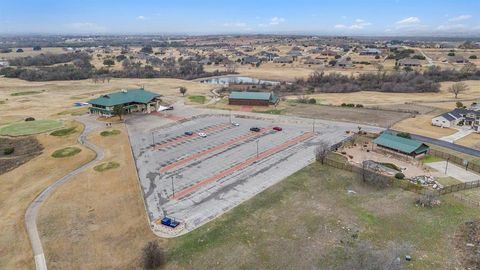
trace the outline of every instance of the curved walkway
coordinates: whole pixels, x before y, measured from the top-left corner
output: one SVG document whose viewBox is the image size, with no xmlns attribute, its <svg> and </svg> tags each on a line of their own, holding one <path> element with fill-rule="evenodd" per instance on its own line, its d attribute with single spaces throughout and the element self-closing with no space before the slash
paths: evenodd
<svg viewBox="0 0 480 270">
<path fill-rule="evenodd" d="M 102 126 L 101 124 L 88 116 L 83 116 L 76 119 L 86 125 L 78 140 L 79 143 L 94 151 L 96 155 L 95 159 L 72 171 L 56 181 L 41 192 L 32 202 L 28 207 L 25 214 L 25 224 L 30 240 L 34 256 L 36 269 L 39 270 L 47 270 L 46 262 L 39 234 L 37 229 L 37 225 L 36 221 L 38 213 L 42 203 L 57 189 L 72 178 L 90 167 L 99 160 L 103 159 L 104 155 L 103 150 L 99 147 L 87 141 L 87 136 L 96 129 Z"/>
</svg>

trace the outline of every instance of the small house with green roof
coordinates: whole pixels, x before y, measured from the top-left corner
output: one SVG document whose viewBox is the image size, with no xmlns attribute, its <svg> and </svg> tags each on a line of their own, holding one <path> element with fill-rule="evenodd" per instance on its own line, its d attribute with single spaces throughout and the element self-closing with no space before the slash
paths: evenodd
<svg viewBox="0 0 480 270">
<path fill-rule="evenodd" d="M 384 149 L 398 153 L 414 157 L 415 158 L 424 155 L 428 152 L 429 148 L 430 147 L 425 144 L 415 140 L 402 137 L 392 134 L 385 132 L 378 137 L 373 141 L 374 144 Z"/>
<path fill-rule="evenodd" d="M 87 102 L 91 105 L 89 109 L 91 114 L 97 114 L 107 116 L 112 116 L 114 113 L 114 106 L 120 105 L 123 106 L 125 113 L 140 112 L 149 113 L 155 111 L 159 108 L 161 95 L 148 91 L 142 88 L 137 89 L 129 89 L 103 95 Z"/>
<path fill-rule="evenodd" d="M 260 106 L 265 106 L 274 105 L 278 103 L 279 99 L 271 92 L 252 92 L 244 91 L 246 92 L 236 91 L 232 91 L 229 96 L 229 105 L 237 105 Z"/>
</svg>

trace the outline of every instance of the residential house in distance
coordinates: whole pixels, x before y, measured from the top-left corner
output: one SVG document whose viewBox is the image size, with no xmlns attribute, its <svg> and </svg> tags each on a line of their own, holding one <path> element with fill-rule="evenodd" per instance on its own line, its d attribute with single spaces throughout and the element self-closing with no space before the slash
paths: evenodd
<svg viewBox="0 0 480 270">
<path fill-rule="evenodd" d="M 447 60 L 448 60 L 449 63 L 461 64 L 465 64 L 469 62 L 469 60 L 461 56 L 449 56 Z"/>
<path fill-rule="evenodd" d="M 87 102 L 92 105 L 89 109 L 91 114 L 96 114 L 104 116 L 110 116 L 114 115 L 114 106 L 122 105 L 126 113 L 139 112 L 149 113 L 158 110 L 160 103 L 160 99 L 161 95 L 140 88 L 136 89 L 122 90 L 118 92 L 111 93 L 103 95 Z"/>
<path fill-rule="evenodd" d="M 451 128 L 458 125 L 465 126 L 469 126 L 476 132 L 480 132 L 480 110 L 475 110 L 475 106 L 468 109 L 461 108 L 457 108 L 450 112 L 444 113 L 436 117 L 432 118 L 432 125 L 440 127 Z"/>
<path fill-rule="evenodd" d="M 242 58 L 241 61 L 242 64 L 247 64 L 256 65 L 260 63 L 261 61 L 258 57 L 254 56 L 246 56 Z"/>
<path fill-rule="evenodd" d="M 363 50 L 358 54 L 363 55 L 379 55 L 383 52 L 381 50 L 374 48 L 367 48 Z"/>
<path fill-rule="evenodd" d="M 275 63 L 280 63 L 284 64 L 289 63 L 293 63 L 293 58 L 289 56 L 284 56 L 280 57 L 276 57 L 273 61 Z"/>
<path fill-rule="evenodd" d="M 250 92 L 246 91 L 244 92 L 236 91 L 232 91 L 229 96 L 228 103 L 230 105 L 236 105 L 259 106 L 263 106 L 276 105 L 279 101 L 279 97 L 275 96 L 273 92 Z"/>
<path fill-rule="evenodd" d="M 398 60 L 398 66 L 403 67 L 421 67 L 421 63 L 420 60 L 416 59 L 413 59 L 406 58 Z"/>
</svg>

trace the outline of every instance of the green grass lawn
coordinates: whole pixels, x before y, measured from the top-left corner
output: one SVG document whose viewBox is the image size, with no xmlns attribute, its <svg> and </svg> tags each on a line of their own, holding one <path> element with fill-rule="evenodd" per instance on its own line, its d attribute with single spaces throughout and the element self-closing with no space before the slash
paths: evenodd
<svg viewBox="0 0 480 270">
<path fill-rule="evenodd" d="M 81 149 L 77 147 L 68 147 L 60 149 L 59 149 L 55 151 L 52 153 L 52 157 L 56 158 L 60 158 L 72 156 L 77 154 L 81 152 Z"/>
<path fill-rule="evenodd" d="M 43 93 L 46 90 L 41 90 L 43 91 L 25 91 L 12 93 L 11 96 L 18 96 L 31 95 Z"/>
<path fill-rule="evenodd" d="M 60 137 L 64 136 L 68 136 L 68 135 L 76 133 L 76 127 L 69 127 L 71 128 L 67 128 L 56 130 L 50 133 L 50 135 Z"/>
<path fill-rule="evenodd" d="M 94 170 L 100 172 L 101 172 L 112 169 L 118 168 L 120 165 L 119 163 L 112 161 L 110 162 L 108 162 L 102 163 L 94 167 Z"/>
<path fill-rule="evenodd" d="M 104 137 L 105 137 L 117 135 L 121 133 L 121 131 L 119 130 L 105 130 L 107 131 L 103 131 L 99 134 Z"/>
<path fill-rule="evenodd" d="M 440 177 L 436 179 L 439 183 L 445 186 L 453 185 L 463 183 L 457 179 L 447 176 L 449 177 Z"/>
<path fill-rule="evenodd" d="M 34 121 L 28 121 L 16 122 L 0 127 L 0 135 L 11 136 L 18 136 L 35 134 L 42 133 L 54 130 L 62 127 L 62 122 L 53 120 L 36 120 Z"/>
<path fill-rule="evenodd" d="M 443 159 L 435 156 L 430 155 L 426 155 L 420 160 L 424 163 L 430 163 L 434 162 L 443 161 Z"/>
<path fill-rule="evenodd" d="M 188 100 L 191 102 L 202 104 L 204 104 L 206 101 L 206 97 L 202 95 L 190 95 L 192 96 L 188 96 Z"/>
<path fill-rule="evenodd" d="M 449 195 L 442 197 L 442 205 L 432 209 L 417 207 L 414 202 L 418 195 L 414 193 L 394 188 L 383 190 L 364 186 L 357 175 L 315 163 L 305 168 L 209 223 L 183 236 L 167 241 L 166 248 L 169 265 L 182 268 L 211 269 L 353 269 L 346 266 L 350 258 L 345 250 L 345 246 L 353 246 L 363 243 L 370 243 L 381 257 L 389 257 L 386 251 L 392 246 L 408 246 L 408 253 L 414 259 L 405 265 L 409 269 L 448 269 L 461 268 L 452 257 L 455 253 L 453 241 L 455 232 L 459 225 L 471 219 L 479 217 L 480 209 L 466 206 Z"/>
</svg>

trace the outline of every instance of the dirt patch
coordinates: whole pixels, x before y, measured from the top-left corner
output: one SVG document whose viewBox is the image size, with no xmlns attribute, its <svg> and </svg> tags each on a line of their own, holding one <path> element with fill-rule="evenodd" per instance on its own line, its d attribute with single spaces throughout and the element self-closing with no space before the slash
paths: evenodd
<svg viewBox="0 0 480 270">
<path fill-rule="evenodd" d="M 480 269 L 480 256 L 477 255 L 480 253 L 480 220 L 475 220 L 473 221 L 468 221 L 461 225 L 458 234 L 456 241 L 457 252 L 459 253 L 462 259 L 464 269 Z"/>
<path fill-rule="evenodd" d="M 42 153 L 43 147 L 35 137 L 9 138 L 0 138 L 0 175 L 8 171 L 12 170 L 25 163 Z M 6 155 L 3 150 L 8 148 L 13 148 L 13 153 Z"/>
<path fill-rule="evenodd" d="M 331 106 L 300 104 L 294 104 L 296 105 L 287 107 L 285 111 L 287 115 L 292 115 L 310 118 L 315 118 L 338 121 L 343 121 L 385 127 L 389 127 L 397 122 L 410 117 L 410 113 L 390 111 L 362 108 L 355 108 Z"/>
</svg>

